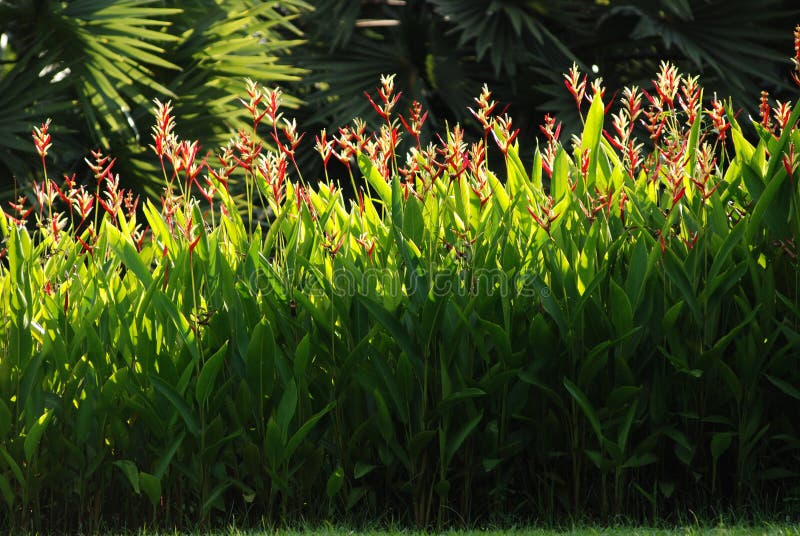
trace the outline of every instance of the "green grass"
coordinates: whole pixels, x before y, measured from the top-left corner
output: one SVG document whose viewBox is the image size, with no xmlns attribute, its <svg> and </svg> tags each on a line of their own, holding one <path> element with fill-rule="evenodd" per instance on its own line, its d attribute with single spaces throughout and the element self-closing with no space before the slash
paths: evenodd
<svg viewBox="0 0 800 536">
<path fill-rule="evenodd" d="M 444 531 L 427 532 L 421 531 L 382 530 L 355 531 L 343 529 L 287 530 L 265 531 L 249 531 L 234 529 L 212 532 L 162 532 L 156 533 L 144 531 L 136 533 L 140 536 L 178 536 L 189 535 L 196 536 L 333 536 L 421 536 L 431 534 L 439 534 L 465 536 L 752 536 L 789 536 L 800 535 L 800 525 L 766 524 L 728 526 L 724 524 L 713 526 L 687 526 L 668 528 L 634 527 L 577 527 L 566 529 L 531 529 Z"/>
</svg>

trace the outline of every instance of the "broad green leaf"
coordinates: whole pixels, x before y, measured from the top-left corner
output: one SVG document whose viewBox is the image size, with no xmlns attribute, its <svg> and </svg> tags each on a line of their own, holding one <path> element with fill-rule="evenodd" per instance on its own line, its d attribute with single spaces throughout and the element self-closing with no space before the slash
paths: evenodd
<svg viewBox="0 0 800 536">
<path fill-rule="evenodd" d="M 11 470 L 16 480 L 19 485 L 24 487 L 26 480 L 19 465 L 5 448 L 2 443 L 0 446 L 0 453 L 8 466 Z"/>
<path fill-rule="evenodd" d="M 0 493 L 5 501 L 8 507 L 11 508 L 14 502 L 14 494 L 9 482 L 4 475 L 0 474 Z"/>
<path fill-rule="evenodd" d="M 134 491 L 137 495 L 140 494 L 140 486 L 139 471 L 135 463 L 130 460 L 117 460 L 112 463 L 119 468 L 123 472 Z"/>
<path fill-rule="evenodd" d="M 364 153 L 358 153 L 357 157 L 358 165 L 369 184 L 374 189 L 385 206 L 390 207 L 392 204 L 392 191 L 390 187 L 374 165 L 368 155 Z"/>
<path fill-rule="evenodd" d="M 575 400 L 587 418 L 599 442 L 602 444 L 604 439 L 602 431 L 602 426 L 593 406 L 587 397 L 579 387 L 566 378 L 564 378 L 563 383 L 571 397 Z"/>
<path fill-rule="evenodd" d="M 341 490 L 344 483 L 344 472 L 340 465 L 330 476 L 327 481 L 326 486 L 326 493 L 329 498 L 333 498 Z"/>
<path fill-rule="evenodd" d="M 376 465 L 369 464 L 360 461 L 355 463 L 354 470 L 354 478 L 358 479 L 362 478 L 376 468 Z"/>
<path fill-rule="evenodd" d="M 53 414 L 51 409 L 46 409 L 43 414 L 39 417 L 30 429 L 25 437 L 24 446 L 25 459 L 30 463 L 33 459 L 37 451 L 43 435 L 51 419 Z"/>
<path fill-rule="evenodd" d="M 197 416 L 184 399 L 180 396 L 176 390 L 157 376 L 150 374 L 149 379 L 155 391 L 159 393 L 167 399 L 177 412 L 186 425 L 186 429 L 193 435 L 197 437 L 200 433 L 200 427 Z"/>
<path fill-rule="evenodd" d="M 292 435 L 287 444 L 284 454 L 285 459 L 290 458 L 299 445 L 312 430 L 321 419 L 335 407 L 336 403 L 331 401 L 329 404 L 310 418 Z"/>
<path fill-rule="evenodd" d="M 106 225 L 102 231 L 109 237 L 109 243 L 124 265 L 133 272 L 147 289 L 152 283 L 152 276 L 150 271 L 141 258 L 130 238 L 123 238 L 122 234 L 112 225 Z"/>
<path fill-rule="evenodd" d="M 735 434 L 730 432 L 720 432 L 713 434 L 712 439 L 711 438 L 710 450 L 715 464 L 720 457 L 725 453 L 730 446 L 733 438 Z"/>
<path fill-rule="evenodd" d="M 786 381 L 765 373 L 765 377 L 774 385 L 779 388 L 782 392 L 791 397 L 795 399 L 800 401 L 800 388 L 799 388 Z"/>
<path fill-rule="evenodd" d="M 594 183 L 595 171 L 600 158 L 599 145 L 602 135 L 604 116 L 604 106 L 601 98 L 598 94 L 593 99 L 589 110 L 587 114 L 583 132 L 581 138 L 581 152 L 588 150 L 590 161 L 589 169 L 587 173 L 589 178 L 589 187 Z"/>
<path fill-rule="evenodd" d="M 374 389 L 372 393 L 376 406 L 378 427 L 381 434 L 386 442 L 391 442 L 394 438 L 394 429 L 388 407 L 384 398 L 380 391 L 378 389 Z"/>
<path fill-rule="evenodd" d="M 294 380 L 290 380 L 285 387 L 278 406 L 276 416 L 282 442 L 286 443 L 288 436 L 288 430 L 296 412 L 298 396 L 297 386 Z"/>
<path fill-rule="evenodd" d="M 448 437 L 445 449 L 445 467 L 449 467 L 452 460 L 464 442 L 473 432 L 482 419 L 484 413 L 482 409 L 478 414 L 464 424 L 453 437 Z"/>
<path fill-rule="evenodd" d="M 215 385 L 216 379 L 226 357 L 228 348 L 228 341 L 226 341 L 223 346 L 208 359 L 203 365 L 198 376 L 195 391 L 195 397 L 199 404 L 205 404 L 209 397 Z"/>
<path fill-rule="evenodd" d="M 152 506 L 155 507 L 160 503 L 162 493 L 161 484 L 161 480 L 156 476 L 146 472 L 142 471 L 139 474 L 139 485 L 141 489 L 147 496 Z"/>
<path fill-rule="evenodd" d="M 374 318 L 392 337 L 402 350 L 413 359 L 418 359 L 418 353 L 415 345 L 412 339 L 401 323 L 388 311 L 382 305 L 363 295 L 358 295 L 357 298 L 367 309 Z"/>
<path fill-rule="evenodd" d="M 7 437 L 10 432 L 12 424 L 12 415 L 9 409 L 3 400 L 0 400 L 0 441 L 4 441 Z"/>
<path fill-rule="evenodd" d="M 275 337 L 270 324 L 263 320 L 254 327 L 248 346 L 245 359 L 248 382 L 251 384 L 251 388 L 256 396 L 259 404 L 264 398 L 272 393 L 275 377 L 275 368 L 276 352 Z"/>
<path fill-rule="evenodd" d="M 629 332 L 633 329 L 633 313 L 632 308 L 625 290 L 621 287 L 612 279 L 610 281 L 610 292 L 609 296 L 611 317 L 611 321 L 616 331 L 616 336 L 619 337 Z"/>
</svg>

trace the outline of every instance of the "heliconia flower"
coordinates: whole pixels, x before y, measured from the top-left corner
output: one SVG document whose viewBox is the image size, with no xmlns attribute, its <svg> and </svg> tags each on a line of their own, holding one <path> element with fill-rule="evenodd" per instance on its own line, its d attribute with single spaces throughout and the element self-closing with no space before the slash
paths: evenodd
<svg viewBox="0 0 800 536">
<path fill-rule="evenodd" d="M 187 183 L 190 183 L 192 179 L 196 176 L 202 166 L 195 165 L 195 160 L 199 149 L 199 145 L 197 140 L 191 142 L 184 140 L 177 145 L 176 157 L 174 165 L 177 172 L 184 171 L 187 177 Z"/>
<path fill-rule="evenodd" d="M 795 172 L 800 164 L 800 155 L 795 153 L 795 148 L 794 144 L 789 144 L 789 150 L 788 154 L 784 154 L 782 158 L 782 162 L 785 169 L 790 180 L 790 184 L 794 185 L 794 178 Z"/>
<path fill-rule="evenodd" d="M 587 75 L 584 75 L 582 79 L 576 63 L 573 63 L 568 73 L 563 75 L 565 85 L 573 97 L 579 110 L 581 109 L 581 104 L 584 98 L 586 89 Z"/>
<path fill-rule="evenodd" d="M 630 128 L 632 132 L 633 129 L 633 125 L 638 118 L 642 111 L 641 104 L 641 99 L 642 95 L 638 86 L 632 86 L 630 87 L 625 87 L 623 91 L 623 96 L 621 99 L 623 106 L 627 109 L 629 118 L 631 123 Z"/>
<path fill-rule="evenodd" d="M 672 108 L 674 104 L 674 99 L 679 89 L 681 80 L 681 76 L 678 71 L 676 66 L 669 62 L 662 61 L 660 65 L 660 69 L 656 79 L 653 83 L 658 94 L 662 101 L 668 108 Z"/>
<path fill-rule="evenodd" d="M 590 161 L 590 149 L 586 148 L 582 153 L 581 158 L 581 174 L 585 181 L 586 180 L 588 172 Z"/>
<path fill-rule="evenodd" d="M 253 167 L 253 163 L 257 158 L 263 148 L 262 143 L 256 142 L 245 130 L 240 130 L 237 137 L 233 142 L 234 149 L 238 152 L 238 156 L 234 153 L 230 153 L 231 160 L 239 167 L 247 172 L 252 172 Z M 274 130 L 271 135 L 277 140 L 277 135 Z M 279 141 L 276 142 L 280 145 Z"/>
<path fill-rule="evenodd" d="M 651 141 L 656 145 L 658 144 L 666 124 L 666 115 L 658 108 L 654 106 L 643 111 L 646 121 L 641 121 L 649 132 Z M 652 98 L 645 92 L 644 94 L 649 98 Z"/>
<path fill-rule="evenodd" d="M 491 130 L 495 141 L 503 154 L 507 155 L 510 147 L 512 147 L 515 140 L 518 136 L 520 132 L 520 129 L 512 130 L 512 120 L 508 115 L 504 115 L 495 119 L 494 125 L 498 127 L 501 135 L 499 137 L 495 128 Z"/>
<path fill-rule="evenodd" d="M 485 161 L 486 153 L 486 146 L 482 139 L 470 145 L 468 164 L 472 172 L 477 175 L 484 172 L 482 166 Z"/>
<path fill-rule="evenodd" d="M 171 232 L 174 231 L 174 217 L 180 206 L 180 198 L 173 194 L 169 188 L 164 188 L 164 195 L 161 196 L 162 214 L 167 225 Z"/>
<path fill-rule="evenodd" d="M 267 91 L 266 96 L 267 103 L 266 106 L 266 110 L 272 125 L 276 127 L 280 120 L 282 115 L 279 110 L 282 100 L 282 92 L 279 87 Z"/>
<path fill-rule="evenodd" d="M 422 105 L 417 101 L 415 99 L 409 109 L 409 119 L 407 123 L 406 119 L 400 114 L 400 120 L 404 127 L 415 139 L 418 147 L 420 146 L 420 137 L 421 129 L 427 118 L 428 112 L 426 111 L 422 114 Z"/>
<path fill-rule="evenodd" d="M 95 237 L 94 229 L 92 223 L 87 227 L 86 232 L 88 235 L 88 242 L 83 240 L 81 236 L 75 233 L 75 237 L 82 246 L 82 253 L 88 253 L 93 256 L 95 245 L 92 241 Z"/>
<path fill-rule="evenodd" d="M 68 222 L 68 218 L 64 217 L 62 212 L 56 212 L 51 215 L 50 221 L 50 229 L 53 234 L 54 239 L 58 241 L 60 236 L 60 232 L 65 228 Z"/>
<path fill-rule="evenodd" d="M 401 96 L 402 92 L 394 93 L 394 74 L 390 75 L 380 75 L 381 87 L 377 89 L 381 102 L 380 106 L 373 100 L 369 93 L 365 91 L 364 93 L 373 108 L 379 116 L 387 122 L 390 122 L 391 112 Z"/>
<path fill-rule="evenodd" d="M 761 119 L 760 123 L 763 128 L 771 132 L 773 131 L 773 125 L 771 119 L 771 108 L 768 101 L 769 93 L 766 91 L 762 91 L 760 99 L 759 111 Z"/>
<path fill-rule="evenodd" d="M 6 214 L 9 219 L 16 225 L 24 225 L 27 219 L 33 211 L 33 206 L 26 208 L 25 205 L 27 199 L 24 195 L 17 197 L 17 202 L 8 202 L 9 206 L 14 210 L 14 216 Z"/>
<path fill-rule="evenodd" d="M 666 250 L 666 243 L 663 235 L 660 229 L 658 229 L 657 231 L 656 229 L 656 234 L 659 240 L 662 256 L 665 254 Z"/>
<path fill-rule="evenodd" d="M 468 107 L 468 109 L 471 113 L 480 123 L 484 130 L 484 136 L 492 129 L 492 114 L 496 106 L 496 102 L 491 99 L 491 93 L 486 84 L 483 84 L 480 96 L 474 99 L 478 105 L 477 111 Z"/>
<path fill-rule="evenodd" d="M 205 186 L 200 185 L 199 181 L 194 181 L 203 198 L 213 207 L 213 199 L 216 192 L 216 187 L 214 183 L 211 179 L 207 173 L 204 178 Z M 213 173 L 213 170 L 210 171 Z"/>
<path fill-rule="evenodd" d="M 544 169 L 548 176 L 552 176 L 552 169 L 558 149 L 558 140 L 561 130 L 562 123 L 556 124 L 556 119 L 547 113 L 544 118 L 544 124 L 540 126 L 540 130 L 544 133 L 547 141 L 544 154 L 542 156 L 542 164 Z"/>
<path fill-rule="evenodd" d="M 40 215 L 44 207 L 52 204 L 58 194 L 54 189 L 50 187 L 50 180 L 46 180 L 40 183 L 33 181 L 33 189 L 39 208 Z"/>
<path fill-rule="evenodd" d="M 689 239 L 682 238 L 683 242 L 687 246 L 688 250 L 692 250 L 693 248 L 696 244 L 699 234 L 697 231 L 693 231 L 691 234 Z"/>
<path fill-rule="evenodd" d="M 527 208 L 529 213 L 536 223 L 540 227 L 550 236 L 550 229 L 553 222 L 558 218 L 558 214 L 554 213 L 552 209 L 554 204 L 554 200 L 551 196 L 547 196 L 547 200 L 544 206 L 539 206 L 537 211 L 530 204 Z M 538 213 L 539 209 L 544 213 L 541 217 Z"/>
<path fill-rule="evenodd" d="M 37 152 L 43 160 L 45 158 L 50 147 L 52 147 L 51 137 L 48 132 L 51 121 L 52 120 L 48 119 L 38 127 L 33 128 L 32 135 Z"/>
<path fill-rule="evenodd" d="M 329 161 L 333 153 L 333 147 L 334 141 L 327 139 L 326 129 L 322 129 L 319 136 L 315 136 L 315 149 L 320 155 L 323 161 L 324 166 L 326 169 Z"/>
<path fill-rule="evenodd" d="M 788 122 L 791 115 L 792 110 L 792 106 L 788 101 L 786 102 L 776 101 L 777 106 L 773 109 L 773 114 L 778 125 L 782 130 L 786 128 Z"/>
<path fill-rule="evenodd" d="M 603 85 L 603 77 L 599 77 L 592 81 L 591 86 L 591 95 L 587 95 L 587 99 L 590 103 L 593 102 L 594 97 L 598 95 L 601 99 L 604 97 L 606 89 Z M 612 102 L 615 99 L 611 99 Z M 611 103 L 609 101 L 609 106 Z"/>
<path fill-rule="evenodd" d="M 110 176 L 106 178 L 104 194 L 105 198 L 99 196 L 97 200 L 100 205 L 111 217 L 113 221 L 116 221 L 117 214 L 124 202 L 125 190 L 119 188 L 119 175 L 114 175 L 113 180 Z"/>
<path fill-rule="evenodd" d="M 371 263 L 373 262 L 373 254 L 375 247 L 375 243 L 374 239 L 368 239 L 368 235 L 365 233 L 358 238 L 356 238 L 356 242 L 365 250 Z"/>
<path fill-rule="evenodd" d="M 727 121 L 724 106 L 717 98 L 715 94 L 711 102 L 711 109 L 706 111 L 712 121 L 713 128 L 717 133 L 719 142 L 723 142 L 725 139 L 727 130 L 729 130 L 731 126 Z"/>
<path fill-rule="evenodd" d="M 697 105 L 700 95 L 700 90 L 697 76 L 687 76 L 682 79 L 681 88 L 681 94 L 678 98 L 682 110 L 688 114 L 688 124 L 692 125 L 696 118 L 696 111 Z"/>
<path fill-rule="evenodd" d="M 109 157 L 104 155 L 99 151 L 91 151 L 91 155 L 94 160 L 93 162 L 85 158 L 85 161 L 90 169 L 91 169 L 98 184 L 105 179 L 107 179 L 112 176 L 112 171 L 117 159 L 113 158 L 109 163 Z"/>
<path fill-rule="evenodd" d="M 85 187 L 81 185 L 76 192 L 73 198 L 73 205 L 77 210 L 81 218 L 81 223 L 83 223 L 91 213 L 95 199 L 93 195 L 86 191 Z"/>
<path fill-rule="evenodd" d="M 172 114 L 172 105 L 170 100 L 165 103 L 160 102 L 158 99 L 154 99 L 155 108 L 153 113 L 156 117 L 156 123 L 152 128 L 152 136 L 155 144 L 150 146 L 156 154 L 161 159 L 173 151 L 176 138 L 173 132 L 175 125 L 175 120 Z"/>
<path fill-rule="evenodd" d="M 250 113 L 253 120 L 253 128 L 256 129 L 265 116 L 269 111 L 269 109 L 265 107 L 264 111 L 258 112 L 258 106 L 264 98 L 264 95 L 258 83 L 248 78 L 246 81 L 246 91 L 249 97 L 248 102 L 240 98 L 239 100 Z"/>
<path fill-rule="evenodd" d="M 134 199 L 132 190 L 128 190 L 126 195 L 124 197 L 124 203 L 126 214 L 130 219 L 135 214 L 139 201 L 139 196 L 137 195 L 135 199 Z"/>
</svg>

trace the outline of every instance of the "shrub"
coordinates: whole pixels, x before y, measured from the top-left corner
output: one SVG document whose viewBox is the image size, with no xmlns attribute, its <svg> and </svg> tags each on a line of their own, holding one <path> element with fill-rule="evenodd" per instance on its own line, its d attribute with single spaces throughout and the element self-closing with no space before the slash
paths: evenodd
<svg viewBox="0 0 800 536">
<path fill-rule="evenodd" d="M 548 141 L 534 151 L 533 169 L 524 169 L 511 118 L 497 114 L 488 88 L 477 98 L 474 114 L 484 128 L 484 140 L 467 146 L 457 125 L 435 143 L 396 154 L 400 130 L 415 141 L 426 117 L 417 105 L 398 117 L 392 76 L 369 98 L 383 122 L 368 134 L 362 121 L 314 141 L 324 161 L 342 159 L 358 196 L 348 201 L 328 176 L 315 188 L 303 179 L 293 157 L 303 137 L 280 111 L 280 92 L 249 83 L 244 103 L 254 122 L 213 159 L 200 160 L 198 143 L 179 138 L 170 104 L 157 102 L 152 146 L 161 160 L 165 186 L 160 206 L 146 200 L 137 215 L 137 198 L 119 187 L 111 157 L 95 152 L 88 161 L 97 183 L 86 186 L 49 180 L 37 185 L 35 203 L 21 197 L 0 220 L 4 258 L 0 273 L 0 503 L 10 526 L 95 528 L 112 517 L 121 524 L 192 525 L 210 520 L 315 519 L 335 512 L 423 524 L 506 515 L 525 520 L 561 519 L 568 514 L 657 518 L 675 511 L 753 504 L 774 510 L 797 495 L 798 429 L 800 310 L 798 306 L 798 107 L 763 99 L 756 144 L 745 140 L 730 103 L 706 98 L 696 80 L 664 62 L 651 91 L 626 88 L 614 114 L 599 82 L 587 85 L 576 68 L 565 76 L 583 120 L 583 132 L 562 146 L 559 123 L 549 116 L 542 128 Z M 247 209 L 243 217 L 225 187 L 236 176 L 246 184 Z M 47 122 L 33 132 L 45 175 L 51 140 Z M 487 161 L 489 141 L 499 146 L 503 161 Z M 636 121 L 645 123 L 647 139 L 637 140 Z"/>
</svg>

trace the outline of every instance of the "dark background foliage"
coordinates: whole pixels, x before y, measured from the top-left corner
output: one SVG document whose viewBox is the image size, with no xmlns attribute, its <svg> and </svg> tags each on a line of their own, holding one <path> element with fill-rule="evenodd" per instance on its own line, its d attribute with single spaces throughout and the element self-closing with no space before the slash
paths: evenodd
<svg viewBox="0 0 800 536">
<path fill-rule="evenodd" d="M 71 0 L 0 0 L 0 160 L 0 199 L 7 200 L 18 190 L 28 189 L 39 171 L 29 131 L 48 117 L 52 117 L 55 147 L 51 153 L 59 172 L 82 172 L 81 162 L 91 149 L 101 148 L 119 157 L 121 180 L 157 196 L 161 174 L 148 150 L 152 98 L 173 99 L 179 120 L 178 131 L 183 138 L 198 138 L 207 152 L 226 142 L 228 133 L 247 125 L 236 97 L 243 93 L 243 79 L 247 76 L 266 85 L 284 85 L 288 94 L 304 101 L 296 113 L 302 130 L 312 133 L 321 128 L 335 129 L 358 115 L 375 119 L 363 92 L 374 88 L 381 74 L 396 73 L 403 109 L 415 98 L 430 112 L 427 132 L 460 121 L 474 134 L 479 129 L 467 110 L 485 82 L 523 130 L 522 143 L 531 143 L 545 112 L 557 115 L 568 134 L 580 125 L 571 97 L 564 89 L 562 75 L 573 62 L 590 74 L 594 65 L 608 88 L 607 99 L 626 84 L 648 87 L 661 59 L 675 62 L 682 72 L 700 74 L 706 90 L 733 97 L 735 105 L 752 114 L 762 88 L 784 100 L 795 95 L 788 84 L 793 28 L 800 18 L 800 6 L 789 0 L 675 0 L 589 1 L 567 0 L 333 0 L 265 2 L 259 0 L 207 1 Z M 315 162 L 311 143 L 304 143 L 303 163 Z M 317 163 L 306 176 L 320 176 Z"/>
</svg>

